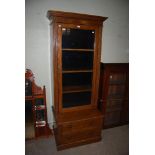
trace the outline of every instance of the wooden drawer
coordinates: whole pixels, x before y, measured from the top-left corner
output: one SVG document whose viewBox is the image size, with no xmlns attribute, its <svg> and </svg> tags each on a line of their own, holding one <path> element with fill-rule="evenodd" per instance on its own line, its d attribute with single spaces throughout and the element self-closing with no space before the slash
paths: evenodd
<svg viewBox="0 0 155 155">
<path fill-rule="evenodd" d="M 64 134 L 72 132 L 76 132 L 80 131 L 84 129 L 89 129 L 102 128 L 102 117 L 97 117 L 99 118 L 93 118 L 84 120 L 74 121 L 76 122 L 64 123 L 61 127 L 61 133 Z"/>
<path fill-rule="evenodd" d="M 79 141 L 90 138 L 97 137 L 101 136 L 101 129 L 91 129 L 87 130 L 82 130 L 77 133 L 75 132 L 71 132 L 69 133 L 68 131 L 68 133 L 61 136 L 61 138 L 60 138 L 62 143 L 67 143 Z"/>
</svg>

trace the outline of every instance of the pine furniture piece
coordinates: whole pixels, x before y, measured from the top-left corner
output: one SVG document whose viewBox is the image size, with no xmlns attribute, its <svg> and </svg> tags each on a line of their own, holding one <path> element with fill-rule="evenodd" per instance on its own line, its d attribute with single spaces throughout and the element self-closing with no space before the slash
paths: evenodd
<svg viewBox="0 0 155 155">
<path fill-rule="evenodd" d="M 44 85 L 43 89 L 35 84 L 34 77 L 34 76 L 31 70 L 27 69 L 26 68 L 25 79 L 25 133 L 26 139 L 36 138 L 40 136 L 44 136 L 49 134 L 48 129 L 47 116 L 46 101 L 46 90 Z"/>
<path fill-rule="evenodd" d="M 129 64 L 127 63 L 103 63 L 101 64 L 102 68 L 101 70 L 100 87 L 100 104 L 101 102 L 100 108 L 102 111 L 104 115 L 104 121 L 103 128 L 107 128 L 125 124 L 128 124 L 129 122 Z"/>
<path fill-rule="evenodd" d="M 59 150 L 75 146 L 89 143 L 94 142 L 101 140 L 101 132 L 103 120 L 103 116 L 101 112 L 97 108 L 100 71 L 101 39 L 102 41 L 102 26 L 103 22 L 108 18 L 104 17 L 82 14 L 65 12 L 55 11 L 48 11 L 47 16 L 50 21 L 51 40 L 52 48 L 51 52 L 52 57 L 51 58 L 53 70 L 54 78 L 54 104 L 53 111 L 55 119 L 54 127 L 54 133 L 56 141 L 57 149 Z"/>
</svg>

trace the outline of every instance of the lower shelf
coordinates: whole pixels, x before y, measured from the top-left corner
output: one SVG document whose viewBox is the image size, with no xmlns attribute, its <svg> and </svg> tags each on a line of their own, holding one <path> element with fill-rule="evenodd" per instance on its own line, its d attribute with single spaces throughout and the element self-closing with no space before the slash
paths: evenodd
<svg viewBox="0 0 155 155">
<path fill-rule="evenodd" d="M 92 104 L 91 103 L 91 92 L 75 92 L 77 93 L 73 93 L 63 94 L 63 108 L 67 108 L 79 106 Z"/>
<path fill-rule="evenodd" d="M 64 86 L 63 89 L 63 93 L 67 93 L 80 92 L 86 92 L 91 91 L 91 85 L 81 85 L 83 86 L 78 85 L 76 86 Z"/>
</svg>

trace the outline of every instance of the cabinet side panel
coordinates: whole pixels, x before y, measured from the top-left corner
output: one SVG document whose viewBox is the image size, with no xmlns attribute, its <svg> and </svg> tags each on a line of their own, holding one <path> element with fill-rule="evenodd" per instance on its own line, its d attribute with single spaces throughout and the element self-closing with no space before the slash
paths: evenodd
<svg viewBox="0 0 155 155">
<path fill-rule="evenodd" d="M 49 33 L 50 45 L 50 52 L 49 50 L 50 53 L 49 54 L 50 58 L 49 56 L 50 61 L 49 59 L 50 63 L 50 77 L 51 83 L 50 81 L 51 93 L 50 91 L 52 99 L 51 100 L 52 103 L 50 109 L 51 107 L 50 111 L 54 105 L 54 82 L 53 78 L 54 80 L 53 66 L 53 39 L 52 34 L 53 36 L 53 30 L 52 29 L 53 27 L 50 23 L 49 27 L 50 35 Z M 54 127 L 53 126 L 53 124 L 54 121 L 55 123 L 55 121 L 53 113 L 52 112 L 52 116 L 53 120 L 52 120 L 53 122 L 52 122 L 51 122 L 52 124 L 50 124 L 50 128 Z"/>
<path fill-rule="evenodd" d="M 102 25 L 97 28 L 96 39 L 96 46 L 95 44 L 96 48 L 96 55 L 94 61 L 95 65 L 94 67 L 94 71 L 95 77 L 93 82 L 94 84 L 94 90 L 93 94 L 94 92 L 93 106 L 97 107 L 98 99 L 99 84 L 100 74 L 100 67 L 101 51 L 101 46 L 102 30 Z"/>
<path fill-rule="evenodd" d="M 54 91 L 53 89 L 54 95 L 54 107 L 56 115 L 57 117 L 58 109 L 58 72 L 57 65 L 58 67 L 57 56 L 57 27 L 56 23 L 53 23 L 51 26 L 51 32 L 52 44 L 54 45 L 50 46 L 54 48 L 51 48 L 51 54 L 52 58 L 51 56 L 52 64 L 51 64 L 53 67 L 53 79 Z"/>
</svg>

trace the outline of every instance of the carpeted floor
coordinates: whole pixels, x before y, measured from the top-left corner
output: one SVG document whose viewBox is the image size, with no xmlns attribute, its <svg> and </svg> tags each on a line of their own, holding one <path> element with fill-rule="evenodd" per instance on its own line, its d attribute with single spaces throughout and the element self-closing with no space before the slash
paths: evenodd
<svg viewBox="0 0 155 155">
<path fill-rule="evenodd" d="M 124 126 L 103 130 L 102 135 L 102 141 L 95 143 L 85 145 L 72 148 L 60 151 L 57 151 L 56 148 L 54 137 L 44 138 L 36 140 L 30 140 L 25 142 L 25 155 L 128 155 L 129 153 L 129 127 L 128 125 L 124 125 Z"/>
</svg>

